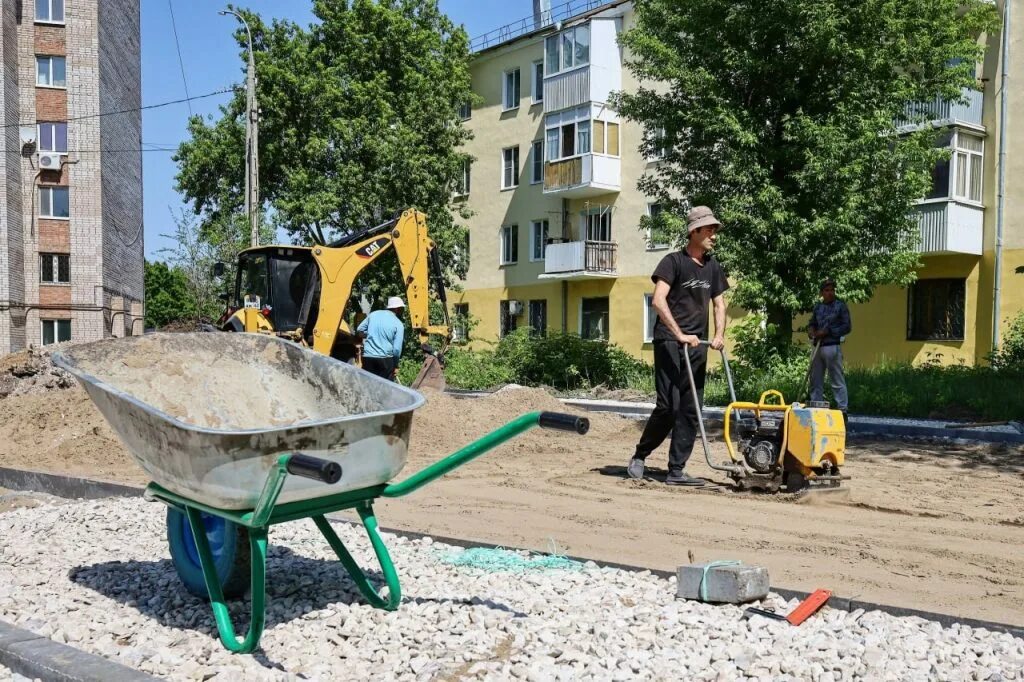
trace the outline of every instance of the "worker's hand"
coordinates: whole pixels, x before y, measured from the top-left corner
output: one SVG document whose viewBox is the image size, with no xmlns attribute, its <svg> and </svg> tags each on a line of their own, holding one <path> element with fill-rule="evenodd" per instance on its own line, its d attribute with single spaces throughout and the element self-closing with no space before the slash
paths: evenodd
<svg viewBox="0 0 1024 682">
<path fill-rule="evenodd" d="M 814 338 L 819 339 L 826 337 L 828 333 L 827 330 L 821 329 L 823 330 L 817 330 L 814 335 Z"/>
<path fill-rule="evenodd" d="M 700 342 L 699 338 L 696 335 L 684 334 L 681 333 L 677 338 L 677 340 L 680 344 L 695 348 L 699 346 Z"/>
<path fill-rule="evenodd" d="M 721 351 L 720 350 L 724 349 L 725 343 L 724 337 L 720 334 L 716 334 L 713 339 L 711 343 L 711 347 L 715 350 Z"/>
</svg>

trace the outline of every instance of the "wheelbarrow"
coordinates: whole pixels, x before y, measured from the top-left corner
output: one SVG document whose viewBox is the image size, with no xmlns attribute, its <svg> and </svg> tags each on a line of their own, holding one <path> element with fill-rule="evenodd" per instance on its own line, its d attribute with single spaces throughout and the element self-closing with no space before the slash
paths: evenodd
<svg viewBox="0 0 1024 682">
<path fill-rule="evenodd" d="M 167 504 L 167 536 L 173 564 L 187 589 L 210 601 L 221 641 L 231 652 L 248 653 L 257 648 L 265 625 L 267 544 L 270 525 L 311 517 L 367 602 L 378 609 L 397 610 L 402 596 L 398 575 L 379 532 L 373 504 L 377 498 L 405 496 L 535 426 L 586 434 L 590 421 L 573 415 L 548 412 L 527 413 L 405 479 L 392 483 L 407 461 L 413 411 L 426 402 L 419 393 L 293 343 L 261 334 L 194 334 L 155 334 L 74 346 L 54 354 L 53 363 L 75 375 L 140 466 L 152 477 L 144 497 Z M 386 596 L 373 585 L 331 526 L 326 514 L 355 508 L 369 538 L 387 587 Z M 251 592 L 251 618 L 246 636 L 239 638 L 231 621 L 226 599 L 242 595 Z"/>
</svg>

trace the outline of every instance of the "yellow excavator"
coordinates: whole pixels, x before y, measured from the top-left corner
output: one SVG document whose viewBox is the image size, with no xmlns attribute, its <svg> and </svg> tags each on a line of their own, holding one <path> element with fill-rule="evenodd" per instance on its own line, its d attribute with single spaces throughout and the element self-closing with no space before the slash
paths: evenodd
<svg viewBox="0 0 1024 682">
<path fill-rule="evenodd" d="M 426 359 L 412 387 L 444 390 L 443 355 L 451 341 L 452 334 L 440 261 L 435 243 L 429 238 L 425 214 L 409 209 L 390 221 L 355 232 L 329 244 L 309 247 L 275 245 L 250 248 L 239 254 L 233 293 L 222 296 L 228 307 L 216 325 L 223 331 L 262 333 L 284 337 L 346 362 L 361 363 L 361 340 L 354 330 L 363 314 L 348 310 L 355 282 L 364 269 L 393 249 L 398 261 L 407 294 L 407 308 L 413 332 L 417 334 Z M 429 312 L 431 279 L 443 312 L 444 324 L 431 325 Z M 437 351 L 429 343 L 431 335 L 443 339 Z M 224 264 L 216 264 L 214 274 L 224 273 Z"/>
</svg>

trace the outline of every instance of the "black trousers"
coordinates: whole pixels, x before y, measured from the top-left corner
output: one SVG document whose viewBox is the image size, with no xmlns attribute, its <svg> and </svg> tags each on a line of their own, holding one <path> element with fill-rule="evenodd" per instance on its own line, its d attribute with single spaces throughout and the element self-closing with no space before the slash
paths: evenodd
<svg viewBox="0 0 1024 682">
<path fill-rule="evenodd" d="M 362 368 L 367 371 L 380 377 L 390 380 L 394 380 L 395 359 L 393 357 L 379 358 L 377 357 L 363 356 L 362 361 Z"/>
<path fill-rule="evenodd" d="M 657 399 L 656 406 L 648 420 L 636 449 L 634 457 L 644 459 L 655 449 L 661 445 L 670 432 L 669 471 L 678 471 L 683 469 L 691 454 L 699 426 L 683 353 L 688 351 L 699 399 L 702 405 L 707 365 L 707 347 L 690 348 L 682 346 L 676 341 L 655 340 L 654 345 L 654 362 Z"/>
</svg>

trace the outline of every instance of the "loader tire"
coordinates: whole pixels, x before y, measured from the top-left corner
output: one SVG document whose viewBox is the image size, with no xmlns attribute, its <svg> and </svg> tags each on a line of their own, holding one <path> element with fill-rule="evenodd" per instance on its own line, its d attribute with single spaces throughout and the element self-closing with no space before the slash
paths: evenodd
<svg viewBox="0 0 1024 682">
<path fill-rule="evenodd" d="M 248 533 L 244 527 L 222 518 L 203 513 L 202 517 L 224 598 L 233 599 L 242 597 L 249 590 L 251 575 L 251 552 Z M 187 516 L 173 507 L 167 507 L 167 535 L 172 561 L 183 584 L 189 592 L 204 599 L 209 599 L 198 553 Z"/>
</svg>

